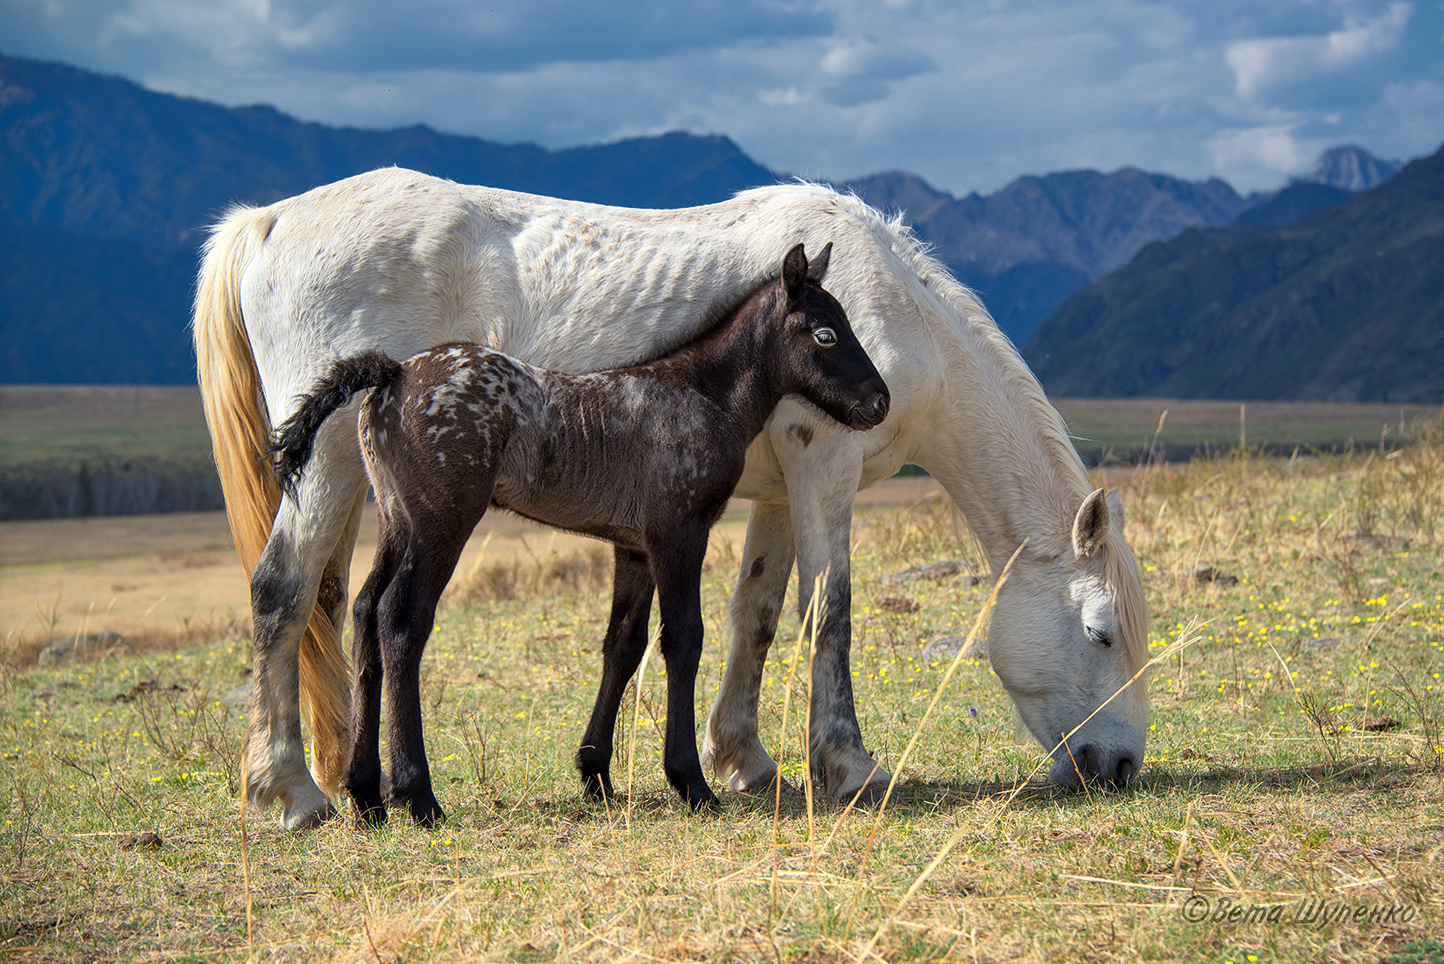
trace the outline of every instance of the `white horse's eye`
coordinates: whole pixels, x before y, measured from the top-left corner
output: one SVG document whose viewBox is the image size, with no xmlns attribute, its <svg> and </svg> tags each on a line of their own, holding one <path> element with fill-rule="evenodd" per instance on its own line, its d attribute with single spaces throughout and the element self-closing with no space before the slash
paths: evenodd
<svg viewBox="0 0 1444 964">
<path fill-rule="evenodd" d="M 837 340 L 836 334 L 833 329 L 826 327 L 819 327 L 813 331 L 816 342 L 823 347 L 830 347 L 836 344 Z"/>
<path fill-rule="evenodd" d="M 1086 627 L 1085 630 L 1090 641 L 1106 648 L 1111 648 L 1113 642 L 1111 637 L 1104 631 L 1091 627 Z"/>
</svg>

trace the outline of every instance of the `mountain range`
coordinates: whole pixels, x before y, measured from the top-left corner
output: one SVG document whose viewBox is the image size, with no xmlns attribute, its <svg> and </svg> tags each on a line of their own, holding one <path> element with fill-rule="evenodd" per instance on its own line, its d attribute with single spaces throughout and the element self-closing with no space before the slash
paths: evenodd
<svg viewBox="0 0 1444 964">
<path fill-rule="evenodd" d="M 1356 192 L 1384 182 L 1403 165 L 1377 158 L 1355 145 L 1325 151 L 1309 175 L 1273 192 L 1242 196 L 1221 179 L 1194 182 L 1126 167 L 1109 175 L 1087 169 L 1020 178 L 993 195 L 958 198 L 933 189 L 914 175 L 896 171 L 845 183 L 875 207 L 905 211 L 909 221 L 957 275 L 981 294 L 1000 326 L 1019 346 L 1028 343 L 1037 325 L 1074 292 L 1127 263 L 1146 243 L 1175 236 L 1191 227 L 1251 223 L 1284 223 L 1350 198 Z"/>
<path fill-rule="evenodd" d="M 1444 400 L 1444 152 L 1415 161 L 1381 185 L 1288 224 L 1191 229 L 1170 240 L 1148 244 L 1128 265 L 1073 295 L 1038 331 L 1023 353 L 1050 393 L 1068 395 L 1258 398 L 1439 403 Z"/>
<path fill-rule="evenodd" d="M 420 126 L 388 131 L 337 128 L 299 121 L 267 107 L 230 108 L 146 90 L 128 81 L 59 65 L 0 55 L 0 382 L 184 383 L 195 377 L 185 325 L 203 228 L 232 202 L 266 203 L 362 171 L 393 163 L 461 181 L 610 204 L 666 208 L 719 201 L 743 188 L 787 179 L 751 160 L 728 138 L 677 133 L 557 151 L 445 134 Z M 1115 172 L 1075 171 L 1020 178 L 992 195 L 956 198 L 905 172 L 885 173 L 836 184 L 885 209 L 899 210 L 962 281 L 976 287 L 1006 333 L 1019 345 L 1054 336 L 1045 320 L 1068 299 L 1128 265 L 1147 246 L 1204 227 L 1238 224 L 1241 230 L 1266 230 L 1339 204 L 1388 178 L 1400 166 L 1349 146 L 1324 154 L 1308 177 L 1271 193 L 1243 197 L 1221 179 L 1196 182 L 1130 169 Z M 1171 322 L 1160 318 L 1160 338 Z"/>
</svg>

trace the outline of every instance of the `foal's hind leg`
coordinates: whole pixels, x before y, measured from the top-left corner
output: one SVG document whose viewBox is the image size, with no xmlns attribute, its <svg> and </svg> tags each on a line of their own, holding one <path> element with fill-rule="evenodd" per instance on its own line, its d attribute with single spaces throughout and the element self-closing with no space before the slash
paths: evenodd
<svg viewBox="0 0 1444 964">
<path fill-rule="evenodd" d="M 425 749 L 419 689 L 419 668 L 424 649 L 433 627 L 437 605 L 474 526 L 480 520 L 492 489 L 488 482 L 475 505 L 437 507 L 440 514 L 424 515 L 413 505 L 409 540 L 392 580 L 380 599 L 379 614 L 384 683 L 388 714 L 388 735 L 393 799 L 406 804 L 416 824 L 430 828 L 446 818 L 434 795 Z"/>
<path fill-rule="evenodd" d="M 355 600 L 353 645 L 354 685 L 348 764 L 343 783 L 352 800 L 358 822 L 376 827 L 385 822 L 386 813 L 378 745 L 383 674 L 378 613 L 380 598 L 397 571 L 406 542 L 406 529 L 383 515 L 380 540 L 373 567 Z"/>
<path fill-rule="evenodd" d="M 786 503 L 754 503 L 750 512 L 741 573 L 730 605 L 733 639 L 720 689 L 709 718 L 701 758 L 732 790 L 762 790 L 772 783 L 777 766 L 760 741 L 757 716 L 763 670 L 776 630 L 793 564 L 793 539 L 790 509 Z"/>
<path fill-rule="evenodd" d="M 642 658 L 648 641 L 648 623 L 655 586 L 646 554 L 614 546 L 614 583 L 613 602 L 608 629 L 603 642 L 603 672 L 592 714 L 576 758 L 587 798 L 595 799 L 612 798 L 613 790 L 610 775 L 610 764 L 613 752 L 616 719 L 623 694 Z"/>
</svg>

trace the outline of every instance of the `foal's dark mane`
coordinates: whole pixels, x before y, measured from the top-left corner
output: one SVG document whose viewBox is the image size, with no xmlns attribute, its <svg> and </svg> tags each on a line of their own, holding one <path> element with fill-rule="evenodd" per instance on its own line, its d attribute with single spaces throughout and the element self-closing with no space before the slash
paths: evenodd
<svg viewBox="0 0 1444 964">
<path fill-rule="evenodd" d="M 742 313 L 752 301 L 764 299 L 771 292 L 772 297 L 785 300 L 786 296 L 779 281 L 775 276 L 770 275 L 759 278 L 745 289 L 744 293 L 721 308 L 713 307 L 704 313 L 702 322 L 692 334 L 649 357 L 626 367 L 610 369 L 611 373 L 631 373 L 668 359 L 686 357 L 687 352 L 701 350 L 701 346 L 712 341 L 733 323 L 742 321 Z"/>
</svg>

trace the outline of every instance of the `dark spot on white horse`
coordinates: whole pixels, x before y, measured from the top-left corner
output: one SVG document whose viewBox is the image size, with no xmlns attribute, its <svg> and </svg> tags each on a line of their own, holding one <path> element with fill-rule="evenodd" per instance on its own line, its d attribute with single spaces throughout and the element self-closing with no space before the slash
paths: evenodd
<svg viewBox="0 0 1444 964">
<path fill-rule="evenodd" d="M 749 578 L 756 579 L 763 575 L 765 568 L 765 557 L 758 557 L 751 566 L 749 573 Z"/>
<path fill-rule="evenodd" d="M 788 431 L 789 436 L 797 440 L 804 449 L 810 444 L 814 437 L 814 433 L 812 428 L 807 425 L 791 425 Z"/>
<path fill-rule="evenodd" d="M 317 606 L 325 613 L 335 618 L 346 602 L 346 585 L 342 576 L 334 570 L 328 570 L 323 575 L 318 588 Z"/>
</svg>

